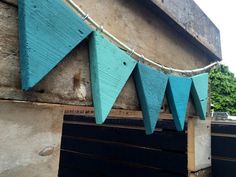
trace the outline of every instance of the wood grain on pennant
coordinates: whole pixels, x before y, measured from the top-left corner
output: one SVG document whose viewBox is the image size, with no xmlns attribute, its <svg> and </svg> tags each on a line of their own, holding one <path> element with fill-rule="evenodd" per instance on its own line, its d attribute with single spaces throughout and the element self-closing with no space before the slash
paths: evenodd
<svg viewBox="0 0 236 177">
<path fill-rule="evenodd" d="M 46 75 L 78 44 L 86 37 L 92 32 L 92 31 L 75 12 L 71 8 L 64 0 L 42 0 L 38 1 L 26 0 L 18 0 L 19 12 L 19 26 L 20 48 L 20 61 L 21 67 L 22 87 L 25 91 L 31 88 L 36 84 Z"/>
<path fill-rule="evenodd" d="M 93 102 L 95 109 L 95 113 L 96 121 L 99 125 L 104 122 L 110 111 L 118 96 L 125 84 L 132 72 L 137 62 L 126 53 L 100 35 L 98 32 L 94 32 L 91 37 L 90 46 L 90 67 L 92 87 Z"/>
<path fill-rule="evenodd" d="M 144 125 L 146 130 L 146 134 L 151 134 L 154 132 L 159 115 L 163 100 L 165 92 L 168 79 L 168 76 L 159 71 L 153 69 L 149 67 L 142 64 L 138 63 L 135 68 L 134 72 L 134 76 L 136 88 L 138 95 L 143 115 L 144 121 Z"/>
<path fill-rule="evenodd" d="M 170 76 L 169 75 L 169 79 L 166 92 L 167 96 L 168 104 L 174 119 L 175 124 L 178 131 L 182 131 L 184 128 L 185 119 L 187 108 L 190 93 L 191 85 L 192 81 L 191 78 L 184 77 Z"/>
<path fill-rule="evenodd" d="M 206 116 L 207 109 L 208 95 L 208 73 L 204 73 L 192 77 L 192 82 L 191 93 L 193 97 L 195 107 L 197 112 L 200 117 L 200 119 L 205 120 Z"/>
</svg>

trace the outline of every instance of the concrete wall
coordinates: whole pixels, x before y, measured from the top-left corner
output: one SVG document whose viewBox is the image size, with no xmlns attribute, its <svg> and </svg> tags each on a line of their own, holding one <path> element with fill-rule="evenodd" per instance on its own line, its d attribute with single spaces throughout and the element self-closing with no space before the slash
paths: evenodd
<svg viewBox="0 0 236 177">
<path fill-rule="evenodd" d="M 5 101 L 0 101 L 0 177 L 38 177 L 56 177 L 58 172 L 58 168 L 60 152 L 61 136 L 63 116 L 63 107 L 48 105 L 25 103 L 20 103 Z"/>
</svg>

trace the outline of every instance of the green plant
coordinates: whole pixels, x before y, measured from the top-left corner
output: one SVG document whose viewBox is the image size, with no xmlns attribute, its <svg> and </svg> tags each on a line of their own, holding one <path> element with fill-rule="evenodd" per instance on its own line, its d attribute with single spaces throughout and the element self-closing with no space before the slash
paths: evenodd
<svg viewBox="0 0 236 177">
<path fill-rule="evenodd" d="M 217 111 L 228 112 L 232 115 L 236 115 L 236 79 L 233 73 L 229 71 L 228 67 L 224 65 L 220 64 L 220 65 L 211 70 L 210 74 L 211 92 L 211 101 L 214 106 L 214 111 Z"/>
</svg>

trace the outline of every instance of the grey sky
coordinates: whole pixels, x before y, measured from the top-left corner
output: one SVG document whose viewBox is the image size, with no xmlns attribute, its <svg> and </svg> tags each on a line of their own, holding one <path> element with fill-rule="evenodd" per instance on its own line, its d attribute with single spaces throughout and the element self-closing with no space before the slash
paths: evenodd
<svg viewBox="0 0 236 177">
<path fill-rule="evenodd" d="M 227 65 L 234 74 L 236 75 L 236 8 L 235 10 L 236 5 L 236 1 L 232 0 L 224 0 L 226 1 L 218 0 L 195 0 L 195 1 L 206 14 L 213 22 L 219 29 L 221 34 L 221 42 L 223 59 L 222 63 Z"/>
</svg>

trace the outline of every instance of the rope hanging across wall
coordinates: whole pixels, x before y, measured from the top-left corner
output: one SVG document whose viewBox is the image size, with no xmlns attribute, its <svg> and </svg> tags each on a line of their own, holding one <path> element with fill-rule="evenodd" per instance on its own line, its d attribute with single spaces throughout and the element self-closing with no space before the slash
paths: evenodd
<svg viewBox="0 0 236 177">
<path fill-rule="evenodd" d="M 160 69 L 164 71 L 181 73 L 182 74 L 188 74 L 192 75 L 198 73 L 205 72 L 205 71 L 210 69 L 216 65 L 220 63 L 218 62 L 214 62 L 204 67 L 196 69 L 190 70 L 184 70 L 168 67 L 165 66 L 161 64 L 157 63 L 152 60 L 147 58 L 142 54 L 137 53 L 135 50 L 129 47 L 114 36 L 106 30 L 104 28 L 102 25 L 100 25 L 94 20 L 78 6 L 72 1 L 74 0 L 66 0 L 81 16 L 84 21 L 88 21 L 91 25 L 95 27 L 95 29 L 99 31 L 105 35 L 117 44 L 126 51 L 127 51 L 128 54 L 136 56 L 139 60 L 140 61 L 145 61 Z"/>
<path fill-rule="evenodd" d="M 72 0 L 67 0 L 68 4 L 63 0 L 43 0 L 39 1 L 25 0 L 19 0 L 18 4 L 19 8 L 19 25 L 20 47 L 20 58 L 22 86 L 22 90 L 29 90 L 41 80 L 76 46 L 84 39 L 89 36 L 90 70 L 93 101 L 96 121 L 99 124 L 103 123 L 106 119 L 116 100 L 131 74 L 134 78 L 139 99 L 144 119 L 144 124 L 147 134 L 152 134 L 155 128 L 165 93 L 172 113 L 177 130 L 183 130 L 188 102 L 190 94 L 192 95 L 197 112 L 201 119 L 205 120 L 207 107 L 208 87 L 208 73 L 203 73 L 192 77 L 188 77 L 169 75 L 136 61 L 131 55 L 135 55 L 149 62 L 158 67 L 162 70 L 182 73 L 196 73 L 205 71 L 217 63 L 213 63 L 203 68 L 195 70 L 179 70 L 166 67 L 152 61 L 137 53 L 126 46 L 105 30 L 97 25 L 98 24 L 74 4 Z M 91 27 L 86 24 L 83 20 L 87 20 L 100 29 L 94 32 Z M 125 52 L 101 34 L 105 34 L 117 44 L 129 52 Z M 71 5 L 79 11 L 85 18 L 82 18 L 69 7 Z"/>
</svg>

